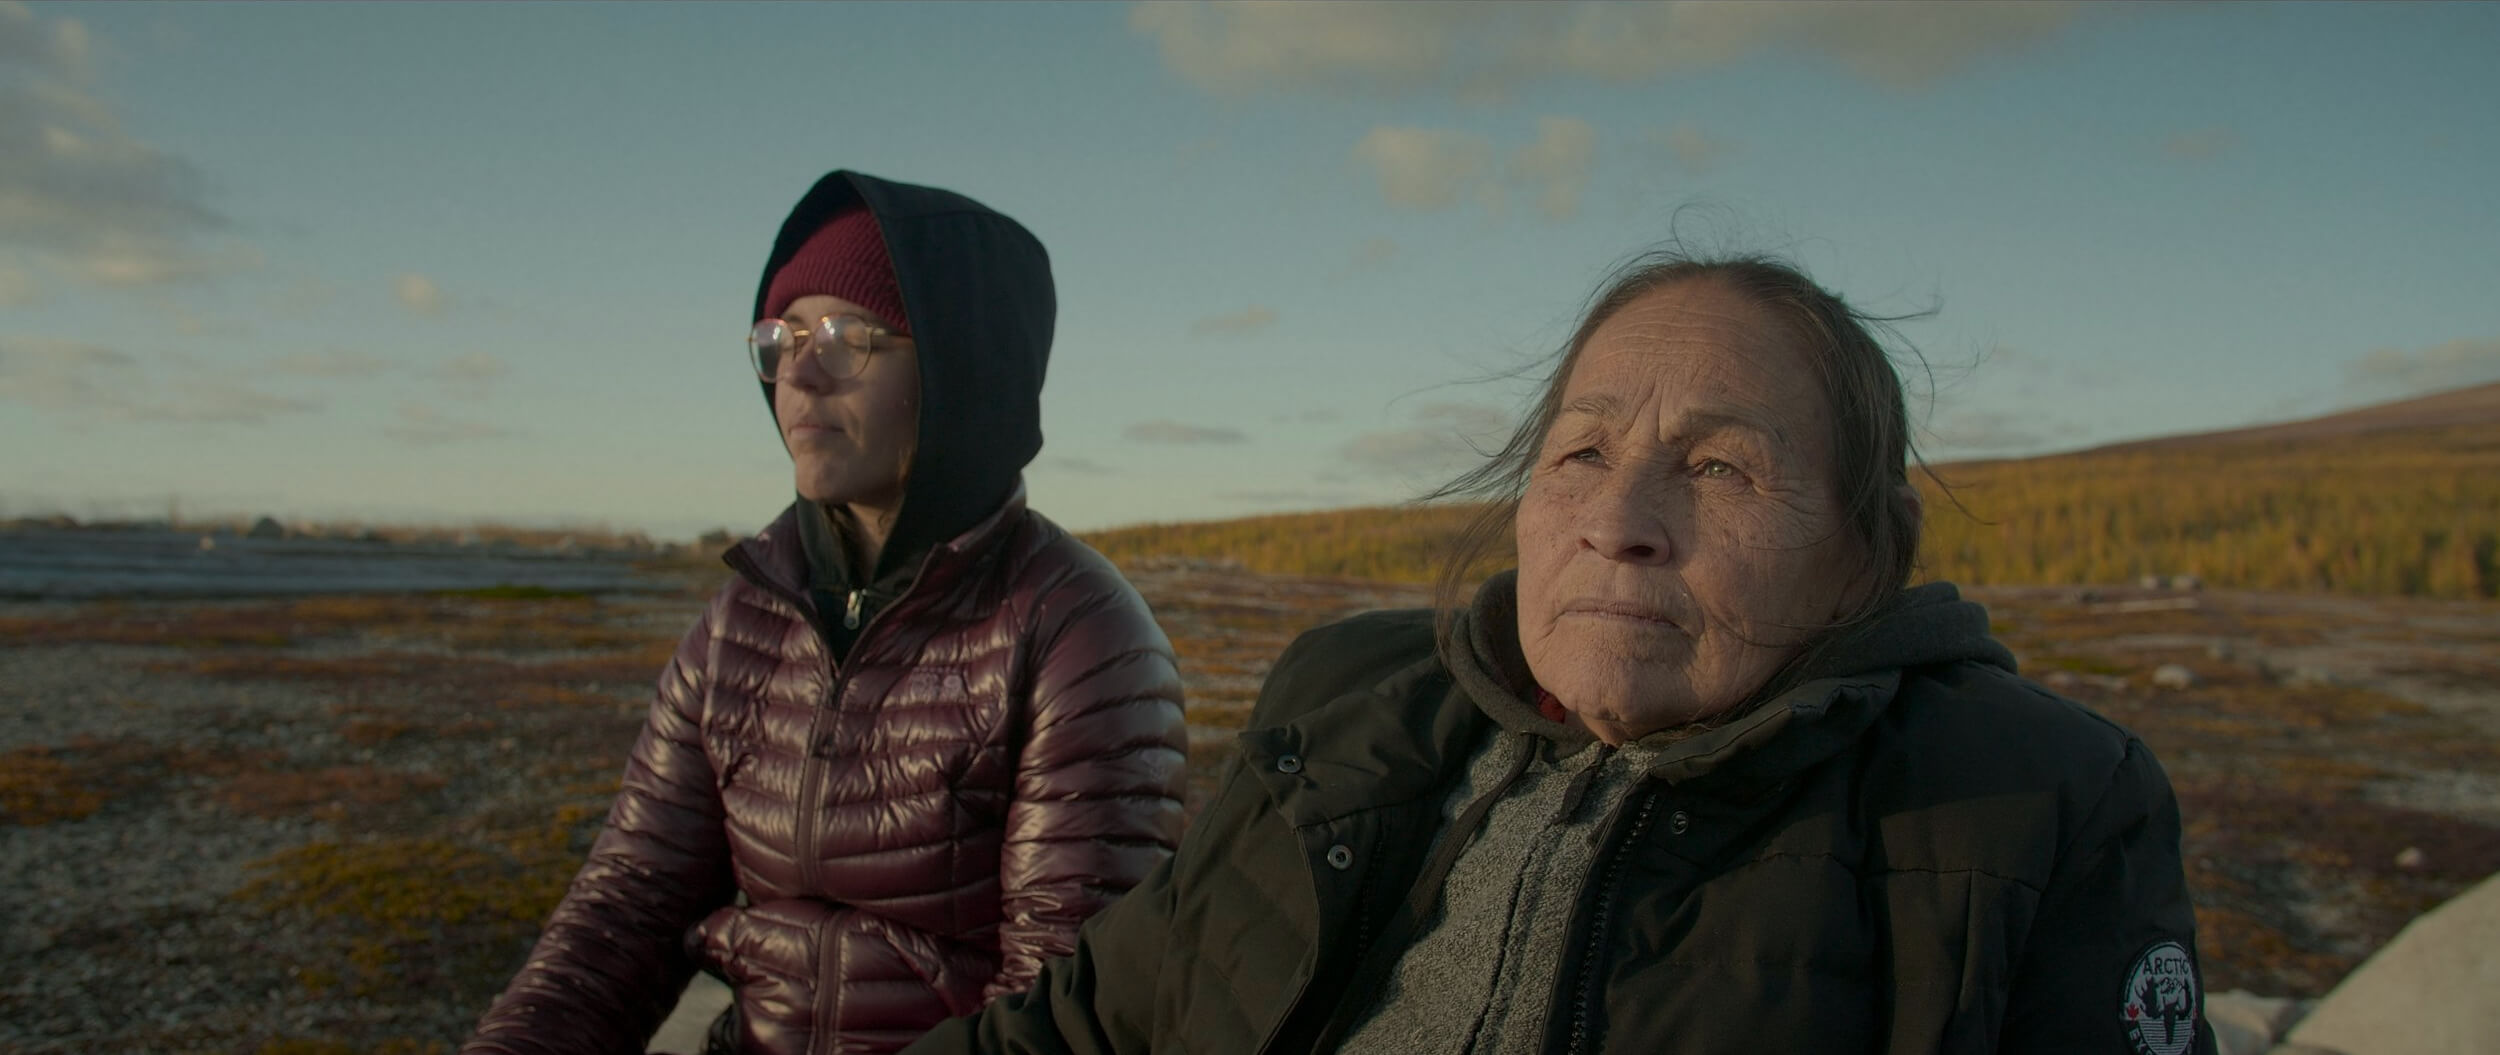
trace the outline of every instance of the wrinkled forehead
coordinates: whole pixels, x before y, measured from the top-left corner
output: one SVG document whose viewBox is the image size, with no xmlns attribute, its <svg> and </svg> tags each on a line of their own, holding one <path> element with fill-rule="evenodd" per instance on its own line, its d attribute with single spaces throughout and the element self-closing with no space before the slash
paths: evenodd
<svg viewBox="0 0 2500 1055">
<path fill-rule="evenodd" d="M 1564 412 L 1624 418 L 1656 417 L 1665 425 L 1692 418 L 1730 419 L 1798 440 L 1821 431 L 1813 426 L 1828 421 L 1830 412 L 1817 369 L 1793 325 L 1743 294 L 1715 281 L 1683 282 L 1650 292 L 1615 312 L 1590 335 L 1564 381 L 1560 402 Z"/>
</svg>

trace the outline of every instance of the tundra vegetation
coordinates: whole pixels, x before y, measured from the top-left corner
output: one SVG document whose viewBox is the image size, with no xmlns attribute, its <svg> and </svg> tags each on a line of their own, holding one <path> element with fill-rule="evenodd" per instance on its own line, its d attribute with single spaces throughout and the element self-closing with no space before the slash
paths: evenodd
<svg viewBox="0 0 2500 1055">
<path fill-rule="evenodd" d="M 725 570 L 668 557 L 646 567 L 668 590 L 629 597 L 522 590 L 244 601 L 0 605 L 0 678 L 13 720 L 0 728 L 0 880 L 13 896 L 0 936 L 0 1050 L 299 1053 L 449 1051 L 517 965 L 599 827 L 658 670 Z M 1971 583 L 2029 674 L 2140 732 L 2178 786 L 2209 986 L 2316 997 L 2414 916 L 2500 868 L 2500 603 L 2493 603 L 2493 533 L 2500 520 L 2500 430 L 2343 441 L 2329 447 L 2125 451 L 1943 469 L 1973 519 L 1931 494 L 1930 573 Z M 1467 509 L 1344 512 L 1102 532 L 1093 541 L 1123 563 L 1171 635 L 1188 687 L 1194 810 L 1274 659 L 1298 631 L 1359 610 L 1426 603 L 1433 546 L 1456 531 Z M 2131 585 L 2145 573 L 2200 575 L 2206 590 L 2181 591 Z"/>
<path fill-rule="evenodd" d="M 1942 465 L 1932 477 L 1914 474 L 1928 509 L 1921 576 L 1971 584 L 2132 584 L 2147 575 L 2194 576 L 2214 587 L 2464 599 L 2500 597 L 2500 423 L 2290 440 L 2154 445 L 2031 459 Z M 1478 510 L 1453 504 L 1415 508 L 1372 508 L 1126 528 L 1096 533 L 1087 540 L 1116 560 L 1187 556 L 1259 573 L 1420 583 L 1432 581 L 1442 549 Z M 1487 562 L 1487 568 L 1510 562 L 1506 552 Z"/>
</svg>

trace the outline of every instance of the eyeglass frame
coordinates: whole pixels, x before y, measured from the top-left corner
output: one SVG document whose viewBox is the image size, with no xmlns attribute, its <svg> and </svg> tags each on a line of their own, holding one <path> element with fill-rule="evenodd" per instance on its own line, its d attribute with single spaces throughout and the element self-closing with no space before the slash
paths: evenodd
<svg viewBox="0 0 2500 1055">
<path fill-rule="evenodd" d="M 899 347 L 916 347 L 915 339 L 878 324 L 855 312 L 835 312 L 819 316 L 814 323 L 804 328 L 794 325 L 785 318 L 768 318 L 759 320 L 751 326 L 746 341 L 750 366 L 762 381 L 778 383 L 786 362 L 796 362 L 801 354 L 811 356 L 818 367 L 837 380 L 849 380 L 863 375 L 870 359 L 879 351 L 891 351 Z M 853 365 L 848 372 L 838 372 L 827 367 L 824 357 L 825 345 L 830 342 L 820 337 L 829 322 L 842 332 L 859 334 L 856 340 L 843 337 L 833 338 L 853 353 Z M 779 328 L 787 335 L 783 341 L 805 343 L 776 353 L 787 358 L 777 361 L 774 373 L 765 373 L 761 361 L 762 343 L 757 336 L 769 326 Z"/>
</svg>

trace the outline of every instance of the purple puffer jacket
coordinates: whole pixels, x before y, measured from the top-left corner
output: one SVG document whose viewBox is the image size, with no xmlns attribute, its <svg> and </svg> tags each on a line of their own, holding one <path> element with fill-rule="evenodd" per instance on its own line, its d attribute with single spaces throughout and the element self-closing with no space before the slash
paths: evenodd
<svg viewBox="0 0 2500 1055">
<path fill-rule="evenodd" d="M 523 969 L 484 1017 L 464 1053 L 638 1053 L 701 959 L 733 980 L 750 1050 L 776 1054 L 898 1050 L 937 1022 L 1029 985 L 1043 959 L 1070 951 L 1079 924 L 1141 879 L 1170 854 L 1182 829 L 1183 693 L 1169 644 L 1140 597 L 1106 560 L 1024 505 L 1021 489 L 996 514 L 931 552 L 914 586 L 868 623 L 840 670 L 806 616 L 806 561 L 791 512 L 729 555 L 741 575 L 718 592 L 669 665 L 603 831 Z"/>
</svg>

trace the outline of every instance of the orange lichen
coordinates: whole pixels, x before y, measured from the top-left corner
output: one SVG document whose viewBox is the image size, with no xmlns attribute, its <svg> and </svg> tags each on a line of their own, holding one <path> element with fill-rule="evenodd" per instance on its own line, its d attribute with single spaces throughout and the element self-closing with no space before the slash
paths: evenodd
<svg viewBox="0 0 2500 1055">
<path fill-rule="evenodd" d="M 16 749 L 0 755 L 0 824 L 33 827 L 56 822 L 80 820 L 94 813 L 104 805 L 105 795 L 81 781 L 68 763 L 52 755 L 50 748 L 38 746 Z"/>
<path fill-rule="evenodd" d="M 339 766 L 310 770 L 276 770 L 240 774 L 226 781 L 215 794 L 218 801 L 237 812 L 264 817 L 307 815 L 334 821 L 344 819 L 353 808 L 390 805 L 415 794 L 442 788 L 447 780 L 436 774 L 362 766 Z"/>
</svg>

